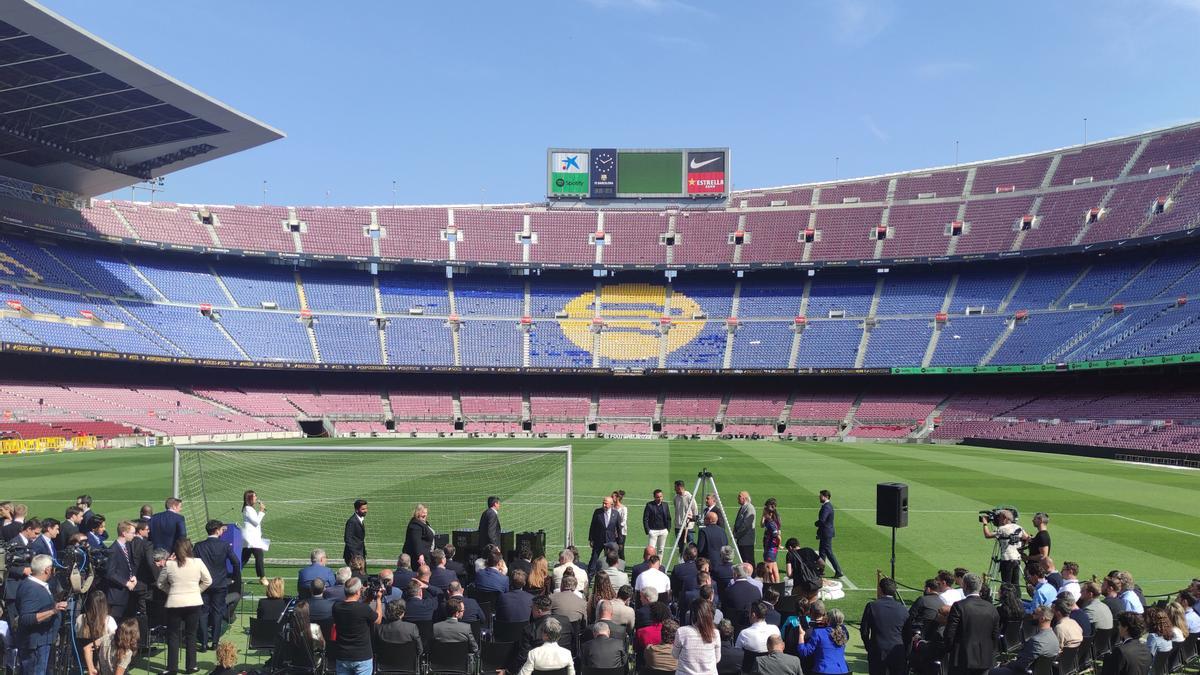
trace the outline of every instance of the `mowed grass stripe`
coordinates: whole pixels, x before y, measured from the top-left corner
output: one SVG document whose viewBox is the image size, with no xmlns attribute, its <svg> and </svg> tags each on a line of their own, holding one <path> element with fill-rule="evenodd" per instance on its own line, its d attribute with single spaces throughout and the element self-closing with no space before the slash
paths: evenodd
<svg viewBox="0 0 1200 675">
<path fill-rule="evenodd" d="M 864 468 L 886 466 L 886 472 L 910 483 L 910 504 L 920 503 L 921 495 L 912 491 L 911 484 L 922 483 L 929 489 L 931 477 L 939 485 L 941 492 L 956 494 L 968 500 L 976 500 L 981 508 L 999 504 L 1012 504 L 1021 510 L 1023 524 L 1028 528 L 1034 511 L 1043 510 L 1051 513 L 1052 555 L 1058 563 L 1073 560 L 1081 563 L 1082 575 L 1102 575 L 1112 568 L 1133 569 L 1135 577 L 1151 573 L 1158 579 L 1187 579 L 1194 573 L 1196 560 L 1189 548 L 1179 546 L 1178 534 L 1102 515 L 1062 515 L 1056 518 L 1055 513 L 1106 514 L 1115 506 L 1102 489 L 1095 495 L 1065 489 L 1060 486 L 1032 483 L 1023 478 L 1007 478 L 993 462 L 985 457 L 976 459 L 979 470 L 967 469 L 938 462 L 915 460 L 902 454 L 888 452 L 888 448 L 862 446 L 862 454 L 850 459 Z M 960 544 L 980 536 L 978 524 L 955 525 L 957 519 L 944 523 L 949 545 Z M 1033 455 L 1026 469 L 1029 476 L 1038 476 L 1038 455 Z M 1156 551 L 1156 555 L 1146 555 L 1147 550 Z M 978 559 L 987 560 L 986 553 Z"/>
</svg>

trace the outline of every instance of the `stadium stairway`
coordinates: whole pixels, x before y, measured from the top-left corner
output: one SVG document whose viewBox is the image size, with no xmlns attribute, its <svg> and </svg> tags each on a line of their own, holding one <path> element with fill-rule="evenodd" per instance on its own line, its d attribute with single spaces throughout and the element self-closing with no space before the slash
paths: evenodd
<svg viewBox="0 0 1200 675">
<path fill-rule="evenodd" d="M 1100 209 L 1100 214 L 1094 222 L 1089 218 L 1085 218 L 1083 224 L 1078 231 L 1072 241 L 1072 245 L 1079 245 L 1085 238 L 1092 225 L 1099 222 L 1104 219 L 1107 205 L 1116 191 L 1116 187 L 1110 187 L 1095 208 Z"/>
<path fill-rule="evenodd" d="M 1086 327 L 1050 353 L 1045 360 L 1046 363 L 1057 363 L 1063 357 L 1078 345 L 1086 340 L 1116 315 L 1113 311 L 1109 311 L 1103 313 L 1095 319 Z"/>
<path fill-rule="evenodd" d="M 863 401 L 863 394 L 859 393 L 850 407 L 842 421 L 842 428 L 836 436 L 840 439 L 845 439 L 849 434 L 853 428 L 855 415 L 858 411 Z"/>
<path fill-rule="evenodd" d="M 229 303 L 229 307 L 237 307 L 239 306 L 235 298 L 223 279 L 220 274 L 218 274 L 213 266 L 209 264 L 208 268 L 217 285 L 225 296 Z"/>
<path fill-rule="evenodd" d="M 922 358 L 921 367 L 928 367 L 932 360 L 942 333 L 944 328 L 944 324 L 939 324 L 935 319 L 934 324 L 926 350 Z M 952 275 L 941 305 L 939 309 L 939 313 L 948 313 L 952 304 L 953 299 L 960 277 L 957 272 Z"/>
<path fill-rule="evenodd" d="M 220 321 L 213 320 L 213 323 L 217 330 L 219 332 L 227 339 L 242 356 L 245 359 L 249 361 L 253 360 L 248 353 L 234 338 L 232 334 L 225 328 Z"/>
<path fill-rule="evenodd" d="M 1086 265 L 1081 270 L 1079 274 L 1072 283 L 1068 285 L 1058 297 L 1050 304 L 1050 308 L 1054 309 L 1059 308 L 1062 302 L 1069 297 L 1079 284 L 1085 279 L 1092 269 L 1092 265 Z"/>
<path fill-rule="evenodd" d="M 992 345 L 980 360 L 978 366 L 985 366 L 989 364 L 991 360 L 999 351 L 1004 343 L 1016 328 L 1016 319 L 1009 319 L 1006 323 L 1004 330 L 999 334 Z"/>
<path fill-rule="evenodd" d="M 122 225 L 132 239 L 141 239 L 141 236 L 132 226 L 121 211 L 113 206 L 108 207 L 116 216 L 116 218 Z"/>
<path fill-rule="evenodd" d="M 1030 230 L 1020 230 L 1017 233 L 1010 247 L 1009 251 L 1017 251 L 1021 250 L 1024 240 Z M 1034 217 L 1036 223 L 1039 210 L 1043 201 L 1043 195 L 1039 194 L 1035 199 L 1031 206 L 1027 215 Z M 1043 182 L 1047 186 L 1052 177 L 1052 170 L 1049 169 Z M 1055 155 L 1051 165 L 1052 169 L 1056 166 L 1062 155 Z"/>
</svg>

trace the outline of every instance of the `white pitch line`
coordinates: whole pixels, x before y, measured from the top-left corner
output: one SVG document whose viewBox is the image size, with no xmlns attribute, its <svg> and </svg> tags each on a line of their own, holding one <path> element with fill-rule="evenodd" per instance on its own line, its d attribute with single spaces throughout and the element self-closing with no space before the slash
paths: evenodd
<svg viewBox="0 0 1200 675">
<path fill-rule="evenodd" d="M 850 590 L 862 590 L 851 581 L 849 577 L 844 575 L 839 579 L 843 580 L 845 586 Z"/>
<path fill-rule="evenodd" d="M 1159 528 L 1191 536 L 1200 538 L 1200 534 L 1145 521 L 1114 513 L 1110 515 L 1137 523 Z"/>
</svg>

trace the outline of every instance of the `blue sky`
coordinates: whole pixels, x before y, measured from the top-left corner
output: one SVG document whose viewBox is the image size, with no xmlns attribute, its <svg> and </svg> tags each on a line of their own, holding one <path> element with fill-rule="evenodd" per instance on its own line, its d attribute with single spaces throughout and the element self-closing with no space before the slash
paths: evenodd
<svg viewBox="0 0 1200 675">
<path fill-rule="evenodd" d="M 961 162 L 1078 144 L 1087 116 L 1089 140 L 1105 138 L 1200 118 L 1195 41 L 1200 32 L 1200 0 L 1091 0 L 1084 2 L 931 2 L 876 0 L 765 3 L 668 0 L 512 0 L 508 2 L 317 2 L 313 0 L 172 0 L 156 3 L 127 0 L 42 0 L 48 7 L 135 56 L 212 96 L 287 133 L 280 141 L 172 175 L 159 199 L 195 203 L 260 203 L 265 179 L 270 204 L 379 204 L 396 203 L 458 203 L 536 201 L 544 197 L 547 146 L 612 147 L 729 146 L 734 189 L 834 179 L 849 177 L 954 163 L 956 139 Z"/>
</svg>

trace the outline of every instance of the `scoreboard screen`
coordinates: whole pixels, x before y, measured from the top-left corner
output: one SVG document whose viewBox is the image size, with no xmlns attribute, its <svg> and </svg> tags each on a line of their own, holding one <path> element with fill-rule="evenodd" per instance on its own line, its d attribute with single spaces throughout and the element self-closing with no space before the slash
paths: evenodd
<svg viewBox="0 0 1200 675">
<path fill-rule="evenodd" d="M 649 198 L 672 199 L 724 199 L 728 194 L 729 149 L 725 148 L 686 149 L 575 149 L 552 148 L 548 151 L 547 196 L 552 199 L 636 199 Z"/>
</svg>

